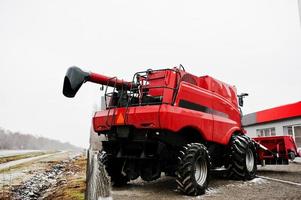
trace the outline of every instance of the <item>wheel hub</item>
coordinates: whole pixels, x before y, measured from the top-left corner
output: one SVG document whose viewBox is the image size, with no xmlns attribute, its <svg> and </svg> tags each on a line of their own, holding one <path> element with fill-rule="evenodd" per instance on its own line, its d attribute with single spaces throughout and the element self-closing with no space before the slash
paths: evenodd
<svg viewBox="0 0 301 200">
<path fill-rule="evenodd" d="M 198 158 L 197 162 L 196 160 L 195 171 L 195 178 L 196 182 L 200 185 L 203 185 L 205 183 L 208 171 L 207 170 L 207 164 L 205 159 L 203 158 Z"/>
<path fill-rule="evenodd" d="M 252 149 L 248 149 L 246 153 L 246 167 L 249 173 L 250 172 L 253 170 L 254 166 L 254 155 L 252 151 L 250 150 Z"/>
</svg>

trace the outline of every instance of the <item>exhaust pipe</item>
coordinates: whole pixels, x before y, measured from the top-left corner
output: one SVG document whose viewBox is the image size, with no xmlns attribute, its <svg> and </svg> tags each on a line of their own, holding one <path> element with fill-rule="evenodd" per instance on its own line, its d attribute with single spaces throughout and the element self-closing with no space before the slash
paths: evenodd
<svg viewBox="0 0 301 200">
<path fill-rule="evenodd" d="M 68 69 L 64 78 L 63 92 L 64 96 L 68 97 L 69 98 L 73 98 L 76 94 L 82 85 L 84 83 L 88 81 L 91 82 L 104 85 L 107 85 L 111 87 L 116 87 L 117 89 L 121 89 L 121 88 L 125 89 L 129 89 L 134 86 L 131 82 L 127 82 L 116 78 L 117 77 L 108 77 L 103 75 L 90 72 L 86 72 L 80 69 L 79 67 L 73 66 Z"/>
</svg>

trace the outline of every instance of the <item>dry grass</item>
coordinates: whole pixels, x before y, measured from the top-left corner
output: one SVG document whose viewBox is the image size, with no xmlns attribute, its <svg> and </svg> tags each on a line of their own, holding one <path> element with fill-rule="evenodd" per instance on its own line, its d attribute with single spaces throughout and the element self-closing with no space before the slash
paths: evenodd
<svg viewBox="0 0 301 200">
<path fill-rule="evenodd" d="M 0 199 L 3 200 L 12 200 L 11 195 L 12 194 L 6 191 L 1 191 L 0 194 Z"/>
<path fill-rule="evenodd" d="M 85 179 L 82 177 L 78 177 L 76 178 L 72 178 L 68 179 L 66 184 L 62 185 L 61 187 L 56 189 L 54 193 L 46 198 L 44 199 L 49 200 L 51 199 L 56 200 L 84 200 L 85 186 Z"/>
<path fill-rule="evenodd" d="M 12 156 L 2 157 L 0 159 L 0 164 L 12 161 L 28 158 L 33 157 L 44 155 L 45 154 L 50 152 L 31 152 L 33 153 L 29 153 L 17 155 Z"/>
<path fill-rule="evenodd" d="M 52 195 L 51 195 L 44 199 L 63 200 L 84 200 L 84 197 L 86 185 L 85 177 L 86 165 L 86 160 L 87 159 L 82 156 L 76 160 L 71 163 L 71 164 L 66 167 L 68 167 L 67 171 L 76 173 L 74 174 L 76 175 L 70 175 L 66 177 L 67 181 L 66 183 L 62 185 L 54 191 Z"/>
</svg>

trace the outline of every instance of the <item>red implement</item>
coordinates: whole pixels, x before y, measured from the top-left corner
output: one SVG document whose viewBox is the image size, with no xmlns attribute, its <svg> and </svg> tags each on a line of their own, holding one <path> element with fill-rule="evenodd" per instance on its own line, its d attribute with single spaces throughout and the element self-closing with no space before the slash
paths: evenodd
<svg viewBox="0 0 301 200">
<path fill-rule="evenodd" d="M 301 157 L 301 153 L 299 152 L 298 151 L 296 144 L 294 140 L 291 136 L 274 136 L 270 137 L 262 137 L 252 138 L 259 144 L 258 153 L 258 160 L 263 164 L 289 164 L 289 160 L 294 160 L 295 157 Z"/>
</svg>

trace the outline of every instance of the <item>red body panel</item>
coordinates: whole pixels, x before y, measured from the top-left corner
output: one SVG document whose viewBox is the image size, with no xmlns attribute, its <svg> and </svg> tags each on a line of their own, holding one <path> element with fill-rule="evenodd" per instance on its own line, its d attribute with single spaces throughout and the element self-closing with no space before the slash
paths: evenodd
<svg viewBox="0 0 301 200">
<path fill-rule="evenodd" d="M 160 128 L 166 130 L 172 131 L 175 132 L 179 132 L 181 129 L 189 127 L 198 130 L 198 131 L 206 141 L 212 141 L 212 134 L 213 128 L 212 124 L 213 122 L 212 115 L 207 113 L 195 111 L 183 108 L 179 108 L 179 107 L 167 105 L 162 105 L 160 111 Z"/>
<path fill-rule="evenodd" d="M 133 126 L 137 128 L 160 128 L 159 123 L 159 113 L 160 105 L 153 105 L 151 106 L 129 107 L 127 111 L 126 112 L 126 108 L 116 108 L 108 110 L 97 112 L 95 114 L 93 118 L 93 125 L 95 132 L 99 132 L 108 130 L 112 127 L 110 126 L 123 125 L 129 125 Z M 118 123 L 118 119 L 121 114 L 123 119 L 124 119 L 124 123 Z"/>
<path fill-rule="evenodd" d="M 111 126 L 128 125 L 138 128 L 146 128 L 168 130 L 176 133 L 185 128 L 193 128 L 198 131 L 205 141 L 215 142 L 223 145 L 227 145 L 231 136 L 235 131 L 243 132 L 241 126 L 240 113 L 238 109 L 235 88 L 208 76 L 201 77 L 199 78 L 190 74 L 181 72 L 181 77 L 180 81 L 177 72 L 167 70 L 149 74 L 147 79 L 142 79 L 147 83 L 148 95 L 155 96 L 163 96 L 162 105 L 153 105 L 137 106 L 125 108 L 114 108 L 96 113 L 93 119 L 94 131 L 99 132 L 109 130 Z M 174 89 L 178 85 L 176 95 L 174 99 Z M 163 88 L 156 88 L 163 85 L 167 87 Z"/>
<path fill-rule="evenodd" d="M 212 114 L 187 109 L 169 105 L 159 105 L 154 106 L 147 106 L 131 108 L 128 108 L 128 113 L 126 118 L 125 115 L 125 108 L 116 108 L 116 113 L 113 119 L 113 109 L 110 110 L 110 115 L 108 115 L 108 110 L 99 112 L 97 112 L 93 118 L 93 125 L 95 132 L 99 132 L 109 130 L 111 126 L 126 125 L 130 125 L 136 128 L 143 128 L 160 129 L 172 131 L 176 133 L 180 131 L 181 129 L 189 127 L 198 130 L 204 140 L 218 143 L 223 144 L 227 144 L 233 132 L 241 129 L 237 126 L 227 126 L 227 134 L 223 135 L 218 133 L 214 134 L 213 129 L 213 118 Z M 126 121 L 123 123 L 117 123 L 120 113 Z M 229 120 L 229 123 L 234 124 L 234 122 Z"/>
</svg>

